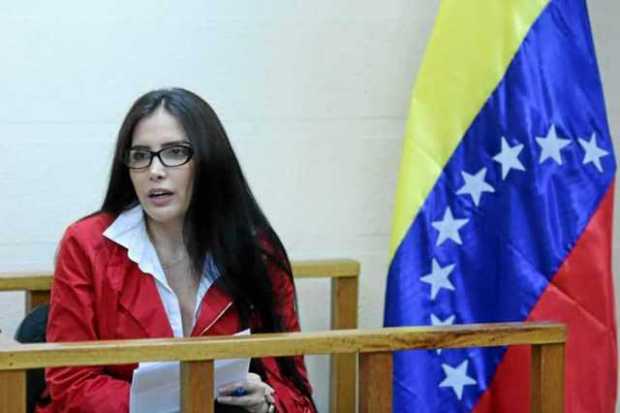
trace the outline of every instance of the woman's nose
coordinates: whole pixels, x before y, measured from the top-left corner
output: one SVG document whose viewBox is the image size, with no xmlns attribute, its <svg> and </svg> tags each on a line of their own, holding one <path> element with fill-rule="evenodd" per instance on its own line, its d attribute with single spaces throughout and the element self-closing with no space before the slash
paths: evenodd
<svg viewBox="0 0 620 413">
<path fill-rule="evenodd" d="M 151 164 L 149 168 L 150 179 L 155 180 L 159 180 L 165 177 L 166 172 L 166 168 L 161 162 L 157 156 L 155 156 L 152 160 Z"/>
</svg>

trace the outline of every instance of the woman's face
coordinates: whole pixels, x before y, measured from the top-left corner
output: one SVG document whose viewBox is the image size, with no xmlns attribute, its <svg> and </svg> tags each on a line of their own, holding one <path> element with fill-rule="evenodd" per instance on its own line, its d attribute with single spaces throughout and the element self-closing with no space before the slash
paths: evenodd
<svg viewBox="0 0 620 413">
<path fill-rule="evenodd" d="M 168 167 L 163 165 L 158 157 L 154 156 L 150 166 L 143 169 L 130 169 L 130 177 L 139 201 L 146 213 L 148 219 L 155 223 L 166 225 L 183 225 L 183 220 L 190 204 L 194 173 L 193 160 L 180 166 Z M 181 144 L 190 145 L 189 141 L 181 124 L 161 106 L 155 112 L 139 121 L 135 127 L 130 149 L 144 149 L 155 152 L 172 145 Z"/>
</svg>

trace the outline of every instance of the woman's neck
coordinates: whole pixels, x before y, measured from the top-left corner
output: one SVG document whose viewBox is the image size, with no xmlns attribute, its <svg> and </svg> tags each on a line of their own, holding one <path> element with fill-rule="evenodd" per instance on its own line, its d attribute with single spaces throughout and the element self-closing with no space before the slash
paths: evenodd
<svg viewBox="0 0 620 413">
<path fill-rule="evenodd" d="M 183 238 L 183 222 L 178 222 L 167 224 L 162 224 L 147 218 L 146 223 L 147 232 L 160 258 L 160 260 L 164 266 L 172 264 L 187 257 L 187 253 Z"/>
</svg>

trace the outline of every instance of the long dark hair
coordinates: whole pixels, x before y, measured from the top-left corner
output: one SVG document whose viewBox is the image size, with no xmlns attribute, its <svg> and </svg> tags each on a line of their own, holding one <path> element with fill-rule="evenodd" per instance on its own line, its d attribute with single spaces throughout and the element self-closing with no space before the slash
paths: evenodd
<svg viewBox="0 0 620 413">
<path fill-rule="evenodd" d="M 284 247 L 254 198 L 229 141 L 223 126 L 211 106 L 196 94 L 180 88 L 154 90 L 140 97 L 131 107 L 120 128 L 107 191 L 101 210 L 116 216 L 138 204 L 138 199 L 130 179 L 129 172 L 123 161 L 127 151 L 131 146 L 134 129 L 140 120 L 152 114 L 161 106 L 181 124 L 194 150 L 194 179 L 190 204 L 185 217 L 183 232 L 185 245 L 195 270 L 201 272 L 207 255 L 211 256 L 221 276 L 216 280 L 233 298 L 243 323 L 248 326 L 253 315 L 259 317 L 262 332 L 285 332 L 282 315 L 276 311 L 277 300 L 268 271 L 269 266 L 278 266 L 293 282 L 290 264 Z M 311 400 L 311 391 L 295 367 L 294 358 L 282 357 L 277 359 L 278 366 L 284 375 Z M 260 372 L 263 366 L 254 362 L 253 367 Z"/>
</svg>

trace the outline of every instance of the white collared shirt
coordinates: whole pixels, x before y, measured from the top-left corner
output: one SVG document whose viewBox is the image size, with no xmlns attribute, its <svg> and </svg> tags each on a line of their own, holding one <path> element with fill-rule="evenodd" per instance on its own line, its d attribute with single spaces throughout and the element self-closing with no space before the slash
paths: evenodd
<svg viewBox="0 0 620 413">
<path fill-rule="evenodd" d="M 139 205 L 120 214 L 112 224 L 102 234 L 107 238 L 127 249 L 129 259 L 136 263 L 145 276 L 151 276 L 155 279 L 157 288 L 163 304 L 172 330 L 175 337 L 183 337 L 183 329 L 180 305 L 177 297 L 168 282 L 159 258 L 147 232 L 142 207 Z M 219 274 L 212 260 L 208 257 L 199 283 L 196 295 L 196 305 L 192 320 L 192 329 L 195 323 L 202 301 L 207 291 Z"/>
</svg>

